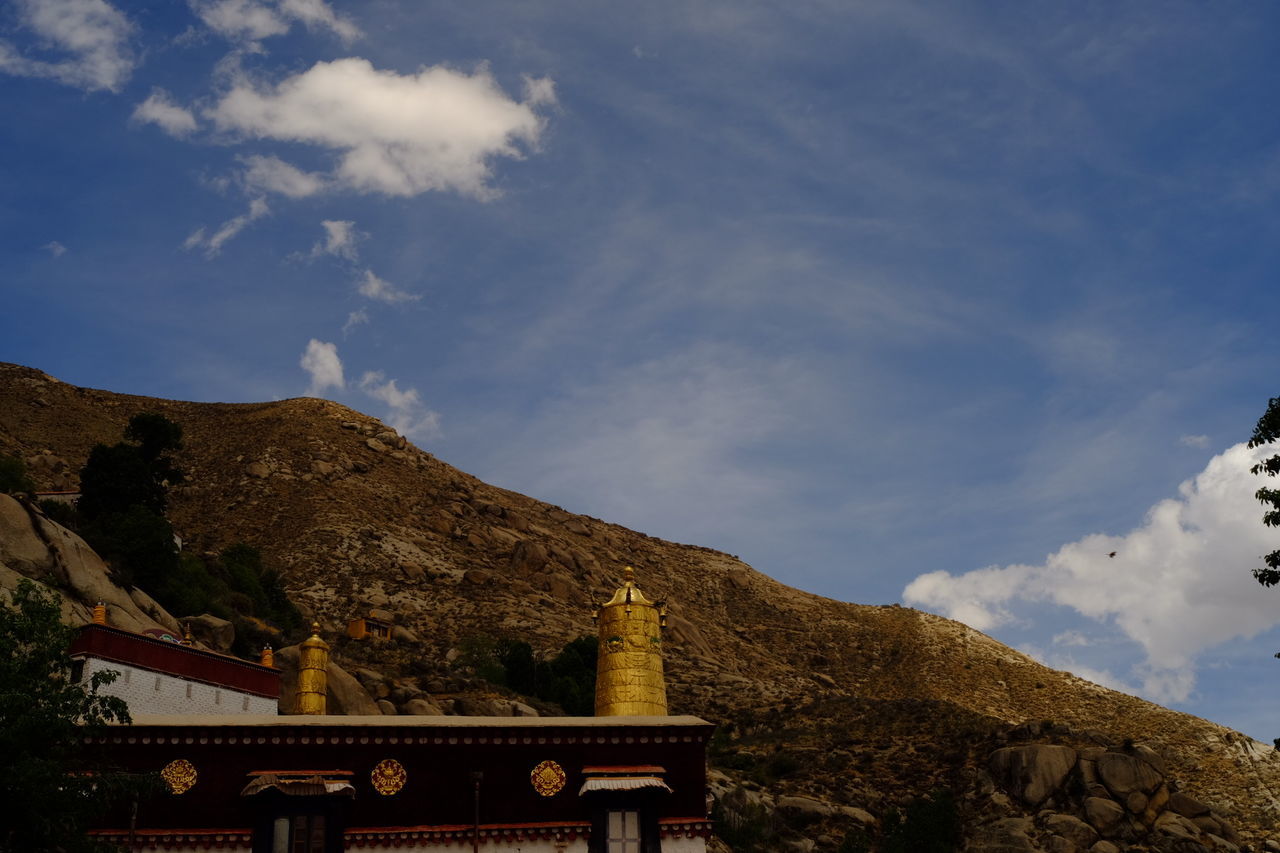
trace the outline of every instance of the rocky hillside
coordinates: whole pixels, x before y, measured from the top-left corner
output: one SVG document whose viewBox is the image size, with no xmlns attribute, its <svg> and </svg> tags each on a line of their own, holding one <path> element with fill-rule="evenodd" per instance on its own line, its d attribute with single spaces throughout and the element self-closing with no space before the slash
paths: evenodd
<svg viewBox="0 0 1280 853">
<path fill-rule="evenodd" d="M 483 709 L 498 696 L 450 666 L 462 641 L 479 633 L 519 637 L 548 652 L 591 630 L 591 611 L 631 564 L 645 593 L 668 600 L 671 613 L 666 649 L 672 712 L 697 714 L 723 725 L 713 758 L 727 821 L 771 838 L 774 848 L 833 849 L 844 837 L 853 851 L 859 826 L 873 837 L 884 831 L 892 810 L 941 786 L 956 792 L 964 835 L 975 850 L 1171 849 L 1268 849 L 1280 811 L 1280 760 L 1273 749 L 1230 730 L 1054 671 L 959 623 L 906 608 L 866 606 L 830 600 L 785 586 L 728 554 L 658 539 L 486 484 L 413 446 L 372 418 L 332 402 L 306 398 L 259 404 L 200 404 L 144 398 L 70 386 L 31 368 L 0 364 L 0 454 L 22 456 L 40 488 L 71 488 L 94 442 L 117 442 L 130 416 L 155 410 L 184 425 L 186 448 L 178 459 L 189 480 L 172 494 L 170 517 L 189 550 L 214 551 L 239 541 L 254 545 L 285 572 L 291 597 L 336 636 L 348 618 L 376 608 L 392 615 L 400 631 L 392 644 L 336 642 L 337 653 L 390 712 Z M 1143 776 L 1145 802 L 1106 788 L 1125 815 L 1086 846 L 1048 827 L 1046 814 L 1089 821 L 1090 782 L 1083 774 L 1100 750 L 1130 756 L 1142 743 L 1160 761 L 1158 784 Z M 1026 780 L 991 755 L 1010 746 L 1057 745 L 1073 754 L 1061 779 L 1050 771 L 1044 798 L 1025 796 Z M 1198 826 L 1167 804 L 1174 792 L 1211 806 L 1221 832 L 1156 829 L 1166 813 Z"/>
</svg>

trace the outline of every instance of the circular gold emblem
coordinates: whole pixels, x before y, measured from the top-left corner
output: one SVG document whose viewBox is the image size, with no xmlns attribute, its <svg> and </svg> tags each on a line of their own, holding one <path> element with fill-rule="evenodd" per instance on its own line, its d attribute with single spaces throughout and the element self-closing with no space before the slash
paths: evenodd
<svg viewBox="0 0 1280 853">
<path fill-rule="evenodd" d="M 371 772 L 371 781 L 374 788 L 378 793 L 387 796 L 394 795 L 402 789 L 407 780 L 407 773 L 402 765 L 394 759 L 385 759 L 377 764 Z"/>
<path fill-rule="evenodd" d="M 173 794 L 180 795 L 193 787 L 197 780 L 197 771 L 192 763 L 184 759 L 180 759 L 169 762 L 161 771 L 160 776 Z"/>
<path fill-rule="evenodd" d="M 567 777 L 562 767 L 554 761 L 546 760 L 537 765 L 531 773 L 531 782 L 534 789 L 541 795 L 545 797 L 553 796 L 563 789 Z"/>
</svg>

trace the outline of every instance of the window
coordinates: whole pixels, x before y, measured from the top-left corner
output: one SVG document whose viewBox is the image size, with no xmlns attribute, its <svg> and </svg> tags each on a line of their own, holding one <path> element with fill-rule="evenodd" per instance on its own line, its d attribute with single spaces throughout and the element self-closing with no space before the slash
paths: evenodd
<svg viewBox="0 0 1280 853">
<path fill-rule="evenodd" d="M 193 695 L 193 685 L 190 683 L 186 683 L 186 698 L 191 699 Z"/>
<path fill-rule="evenodd" d="M 321 815 L 299 815 L 290 817 L 279 817 L 274 820 L 271 853 L 325 853 L 325 817 Z"/>
<path fill-rule="evenodd" d="M 639 811 L 626 810 L 628 811 L 612 811 L 608 812 L 607 835 L 607 853 L 641 853 L 641 841 L 639 817 Z"/>
</svg>

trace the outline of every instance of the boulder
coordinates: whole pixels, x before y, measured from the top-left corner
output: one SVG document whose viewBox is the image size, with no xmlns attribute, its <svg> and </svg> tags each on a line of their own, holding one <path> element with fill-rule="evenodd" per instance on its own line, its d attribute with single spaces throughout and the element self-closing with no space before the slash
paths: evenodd
<svg viewBox="0 0 1280 853">
<path fill-rule="evenodd" d="M 397 715 L 398 711 L 393 703 L 386 699 L 379 699 L 376 704 L 383 715 Z"/>
<path fill-rule="evenodd" d="M 777 799 L 777 807 L 782 811 L 794 814 L 798 814 L 822 818 L 833 814 L 834 810 L 830 805 L 809 797 L 801 796 L 782 796 Z"/>
<path fill-rule="evenodd" d="M 420 639 L 411 629 L 401 626 L 395 626 L 392 630 L 392 638 L 398 642 L 408 644 L 420 644 Z"/>
<path fill-rule="evenodd" d="M 1046 841 L 1044 849 L 1048 853 L 1079 853 L 1079 849 L 1074 843 L 1063 837 L 1058 835 L 1050 835 Z"/>
<path fill-rule="evenodd" d="M 523 540 L 514 546 L 509 564 L 511 571 L 520 576 L 525 577 L 540 571 L 548 562 L 550 557 L 548 549 L 541 543 L 529 540 Z"/>
<path fill-rule="evenodd" d="M 24 504 L 8 495 L 0 494 L 0 566 L 9 571 L 0 573 L 0 586 L 12 590 L 23 577 L 35 580 L 59 594 L 63 600 L 63 620 L 69 624 L 78 625 L 89 621 L 91 609 L 99 600 L 107 604 L 109 624 L 122 629 L 140 633 L 155 627 L 173 631 L 178 622 L 157 604 L 157 617 L 151 617 L 131 594 L 114 582 L 105 563 L 79 536 L 50 520 L 34 508 L 29 511 Z"/>
<path fill-rule="evenodd" d="M 1119 849 L 1116 845 L 1109 841 L 1103 840 L 1099 840 L 1089 848 L 1089 853 L 1120 853 Z"/>
<path fill-rule="evenodd" d="M 991 755 L 989 766 L 993 777 L 1001 782 L 1004 787 L 1031 808 L 1036 808 L 1062 786 L 1075 763 L 1077 755 L 1075 750 L 1066 746 L 1047 744 L 1032 744 L 1024 746 L 1001 748 Z"/>
<path fill-rule="evenodd" d="M 193 638 L 199 641 L 209 648 L 227 654 L 235 642 L 235 629 L 232 622 L 206 613 L 198 616 L 184 618 L 182 622 L 191 632 Z"/>
<path fill-rule="evenodd" d="M 969 845 L 966 849 L 969 853 L 1037 853 L 1037 848 L 1027 833 L 1031 830 L 1031 821 L 1027 818 L 1011 817 L 1001 819 L 976 829 Z"/>
<path fill-rule="evenodd" d="M 1187 818 L 1194 818 L 1210 814 L 1210 807 L 1182 791 L 1171 794 L 1169 801 L 1169 809 Z"/>
<path fill-rule="evenodd" d="M 525 703 L 518 701 L 511 701 L 510 716 L 517 717 L 536 717 L 540 716 L 537 710 Z"/>
<path fill-rule="evenodd" d="M 439 716 L 443 715 L 442 709 L 433 702 L 425 698 L 420 697 L 409 700 L 401 706 L 401 713 L 405 715 L 432 716 Z"/>
<path fill-rule="evenodd" d="M 875 821 L 875 817 L 865 810 L 860 808 L 849 806 L 839 806 L 839 812 L 844 816 L 852 819 L 864 827 L 874 825 Z"/>
<path fill-rule="evenodd" d="M 1043 825 L 1046 830 L 1067 840 L 1076 848 L 1080 850 L 1086 850 L 1099 840 L 1099 834 L 1094 828 L 1077 817 L 1066 814 L 1052 814 L 1045 818 Z"/>
<path fill-rule="evenodd" d="M 1119 800 L 1124 800 L 1132 792 L 1152 793 L 1163 783 L 1164 777 L 1145 760 L 1128 754 L 1116 752 L 1106 752 L 1097 759 L 1097 770 L 1098 776 L 1107 789 Z"/>
<path fill-rule="evenodd" d="M 463 580 L 474 585 L 483 585 L 488 583 L 492 577 L 491 573 L 482 569 L 468 569 L 463 576 Z"/>
<path fill-rule="evenodd" d="M 1201 834 L 1199 828 L 1190 820 L 1173 812 L 1166 811 L 1154 823 L 1153 830 L 1158 833 L 1176 838 L 1196 840 Z"/>
<path fill-rule="evenodd" d="M 1120 827 L 1125 816 L 1125 809 L 1112 800 L 1099 797 L 1086 797 L 1083 804 L 1085 817 L 1089 824 L 1104 836 L 1113 836 Z"/>
<path fill-rule="evenodd" d="M 715 655 L 711 647 L 698 627 L 691 621 L 677 614 L 669 613 L 667 619 L 667 625 L 668 635 L 670 639 L 687 645 L 706 658 L 713 659 Z"/>
</svg>

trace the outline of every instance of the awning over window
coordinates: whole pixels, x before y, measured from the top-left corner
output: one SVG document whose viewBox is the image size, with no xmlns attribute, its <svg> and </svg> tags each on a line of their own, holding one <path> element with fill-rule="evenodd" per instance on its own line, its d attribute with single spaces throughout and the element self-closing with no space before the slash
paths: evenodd
<svg viewBox="0 0 1280 853">
<path fill-rule="evenodd" d="M 253 796 L 271 789 L 290 796 L 318 796 L 335 795 L 355 797 L 355 790 L 348 777 L 352 774 L 348 771 L 260 771 L 249 774 L 253 777 L 241 793 L 241 797 Z"/>
<path fill-rule="evenodd" d="M 641 766 L 589 766 L 583 768 L 584 782 L 579 791 L 580 796 L 591 792 L 602 791 L 633 791 L 645 789 L 656 789 L 670 794 L 672 790 L 662 778 L 666 768 L 650 765 Z"/>
</svg>

